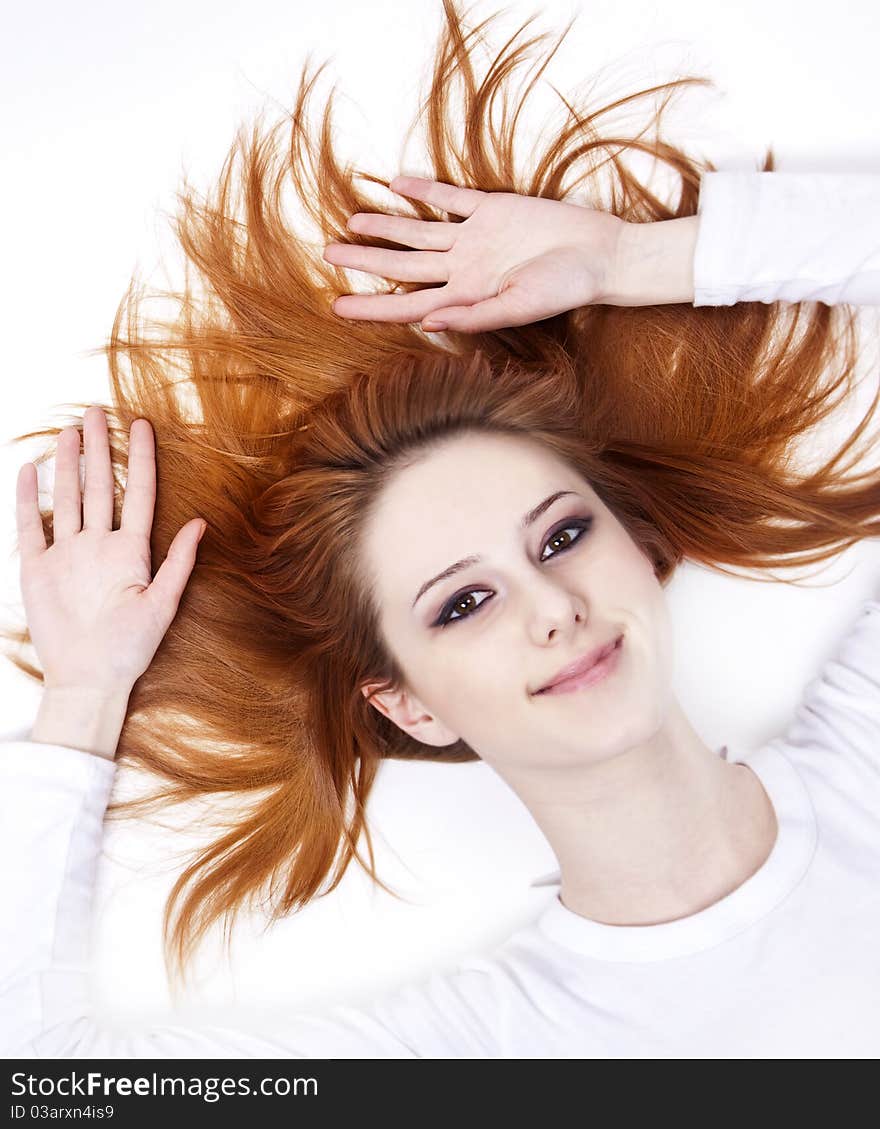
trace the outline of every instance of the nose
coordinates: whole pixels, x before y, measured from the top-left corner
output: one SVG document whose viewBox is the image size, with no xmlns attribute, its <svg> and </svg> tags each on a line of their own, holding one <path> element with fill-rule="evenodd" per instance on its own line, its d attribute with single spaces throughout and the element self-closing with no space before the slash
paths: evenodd
<svg viewBox="0 0 880 1129">
<path fill-rule="evenodd" d="M 530 577 L 527 599 L 530 632 L 537 643 L 541 644 L 586 622 L 586 603 L 581 594 L 544 572 Z"/>
</svg>

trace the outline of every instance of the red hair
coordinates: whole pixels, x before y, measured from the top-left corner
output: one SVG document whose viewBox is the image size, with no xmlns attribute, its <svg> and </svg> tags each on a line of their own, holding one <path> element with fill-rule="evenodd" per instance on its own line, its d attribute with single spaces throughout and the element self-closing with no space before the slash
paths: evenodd
<svg viewBox="0 0 880 1129">
<path fill-rule="evenodd" d="M 877 402 L 835 455 L 809 475 L 790 466 L 793 444 L 823 420 L 851 390 L 858 356 L 854 310 L 815 303 L 697 307 L 685 304 L 629 308 L 593 304 L 528 326 L 474 335 L 427 336 L 415 325 L 343 320 L 330 310 L 333 298 L 350 290 L 344 270 L 324 262 L 321 249 L 330 240 L 393 244 L 348 232 L 345 220 L 356 211 L 398 210 L 367 195 L 365 184 L 389 185 L 386 179 L 340 165 L 332 147 L 332 93 L 315 131 L 306 118 L 314 82 L 305 65 L 292 114 L 269 129 L 238 130 L 212 197 L 202 203 L 186 184 L 175 226 L 188 268 L 174 321 L 148 321 L 133 280 L 119 305 L 106 347 L 113 397 L 107 411 L 119 523 L 130 423 L 140 416 L 151 421 L 156 441 L 157 495 L 151 545 L 156 568 L 180 526 L 198 514 L 209 524 L 179 610 L 149 669 L 134 686 L 116 758 L 162 779 L 153 793 L 109 806 L 111 819 L 199 796 L 234 793 L 242 800 L 237 819 L 187 866 L 172 889 L 164 915 L 166 966 L 180 974 L 200 939 L 219 918 L 228 930 L 244 904 L 267 894 L 271 921 L 334 889 L 354 857 L 378 883 L 366 819 L 366 802 L 382 757 L 470 760 L 478 755 L 462 741 L 445 749 L 422 745 L 383 717 L 360 692 L 364 681 L 403 677 L 379 636 L 375 603 L 359 566 L 358 543 L 387 477 L 435 443 L 469 428 L 525 434 L 549 446 L 579 470 L 652 561 L 664 585 L 684 556 L 711 567 L 786 568 L 823 561 L 861 538 L 877 535 L 878 488 L 872 477 L 845 474 L 862 455 L 854 448 Z M 502 51 L 480 84 L 471 57 L 487 23 L 465 33 L 452 0 L 443 0 L 445 14 L 427 104 L 428 177 L 462 186 L 548 197 L 605 209 L 633 223 L 695 215 L 701 174 L 714 168 L 660 139 L 600 132 L 601 119 L 617 108 L 662 93 L 654 124 L 675 92 L 707 79 L 685 77 L 586 112 L 566 103 L 570 118 L 523 171 L 514 166 L 512 135 L 497 136 L 489 116 L 494 99 L 537 38 Z M 677 197 L 668 203 L 651 193 L 625 165 L 628 150 L 651 155 L 678 175 Z M 288 178 L 322 236 L 316 244 L 296 233 L 282 215 L 281 193 Z M 15 438 L 53 437 L 37 463 L 49 458 L 66 422 Z M 37 666 L 10 652 L 8 659 L 33 679 L 43 680 Z M 4 640 L 28 645 L 27 628 L 3 630 Z M 450 104 L 455 79 L 463 87 L 464 113 Z M 565 176 L 580 159 L 587 165 L 569 186 Z M 52 511 L 42 513 L 47 543 L 52 543 Z M 445 218 L 414 202 L 419 219 Z M 460 145 L 454 135 L 460 121 L 468 123 Z M 363 831 L 370 861 L 358 850 Z M 762 171 L 774 168 L 769 148 Z"/>
</svg>

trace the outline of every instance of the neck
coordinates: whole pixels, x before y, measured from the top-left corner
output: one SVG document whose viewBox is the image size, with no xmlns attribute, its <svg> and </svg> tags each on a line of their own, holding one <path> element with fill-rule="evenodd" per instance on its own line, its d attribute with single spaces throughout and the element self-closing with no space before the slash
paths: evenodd
<svg viewBox="0 0 880 1129">
<path fill-rule="evenodd" d="M 758 869 L 770 853 L 778 831 L 773 807 L 758 777 L 746 765 L 732 764 L 702 742 L 675 701 L 662 729 L 645 742 L 604 759 L 580 765 L 554 786 L 559 794 L 533 794 L 526 781 L 511 782 L 529 808 L 550 843 L 561 868 L 561 903 L 577 914 L 611 925 L 649 925 L 670 921 L 696 913 L 731 893 Z"/>
</svg>

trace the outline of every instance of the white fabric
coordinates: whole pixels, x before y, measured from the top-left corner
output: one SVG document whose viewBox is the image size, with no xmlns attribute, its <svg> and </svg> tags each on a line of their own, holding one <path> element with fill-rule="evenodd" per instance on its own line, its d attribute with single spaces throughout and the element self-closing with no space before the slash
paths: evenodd
<svg viewBox="0 0 880 1129">
<path fill-rule="evenodd" d="M 720 171 L 702 174 L 697 213 L 700 217 L 694 261 L 694 306 L 725 305 L 748 301 L 819 301 L 829 304 L 880 305 L 880 175 L 860 173 L 805 173 Z"/>
<path fill-rule="evenodd" d="M 880 603 L 869 599 L 834 657 L 808 686 L 790 732 L 758 749 L 721 751 L 755 770 L 775 807 L 779 831 L 773 850 L 760 869 L 730 895 L 695 915 L 655 926 L 610 926 L 578 916 L 554 898 L 535 920 L 493 951 L 384 996 L 366 1008 L 340 1007 L 278 1017 L 260 1033 L 217 1026 L 111 1027 L 92 1018 L 88 989 L 90 910 L 102 837 L 102 823 L 117 765 L 69 747 L 10 740 L 0 743 L 0 1053 L 5 1057 L 289 1057 L 293 1058 L 414 1057 L 876 1057 L 880 1051 Z M 776 279 L 777 296 L 812 276 L 817 293 L 852 293 L 845 279 L 857 279 L 862 296 L 878 278 L 865 242 L 841 239 L 851 258 L 832 256 L 827 235 L 840 231 L 840 216 L 865 233 L 870 179 L 858 208 L 841 208 L 841 190 L 824 189 L 836 210 L 820 239 L 822 217 L 812 214 L 803 230 L 796 222 L 797 195 L 789 195 L 787 227 L 768 225 L 759 239 L 732 238 L 758 174 L 708 174 L 729 200 L 735 223 L 719 212 L 715 191 L 701 221 L 696 270 L 700 293 L 727 296 L 750 281 L 771 301 L 765 279 Z M 808 241 L 812 265 L 787 281 L 778 267 L 807 261 L 787 245 L 796 232 Z M 880 252 L 874 209 L 873 263 Z"/>
</svg>

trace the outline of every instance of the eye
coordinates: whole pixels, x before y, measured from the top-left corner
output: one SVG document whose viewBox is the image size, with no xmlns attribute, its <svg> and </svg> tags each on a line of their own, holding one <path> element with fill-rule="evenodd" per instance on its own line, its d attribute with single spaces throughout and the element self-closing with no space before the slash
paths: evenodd
<svg viewBox="0 0 880 1129">
<path fill-rule="evenodd" d="M 432 626 L 443 628 L 450 623 L 470 617 L 489 600 L 485 599 L 474 605 L 470 598 L 477 593 L 484 593 L 490 591 L 485 589 L 470 589 L 456 594 L 444 605 L 437 620 Z M 589 529 L 593 521 L 592 517 L 581 519 L 569 519 L 556 528 L 545 543 L 545 549 L 557 543 L 562 542 L 549 557 L 542 555 L 539 559 L 544 561 L 569 549 L 580 540 L 583 533 Z M 568 536 L 570 530 L 578 530 L 575 537 Z M 464 606 L 463 614 L 460 606 Z"/>
<path fill-rule="evenodd" d="M 569 548 L 580 539 L 582 533 L 592 525 L 592 518 L 569 520 L 552 534 L 545 544 L 545 549 L 557 542 L 563 542 L 552 555 L 557 555 Z M 577 536 L 573 537 L 567 536 L 571 529 L 578 530 Z M 549 559 L 542 556 L 541 560 Z"/>
</svg>

